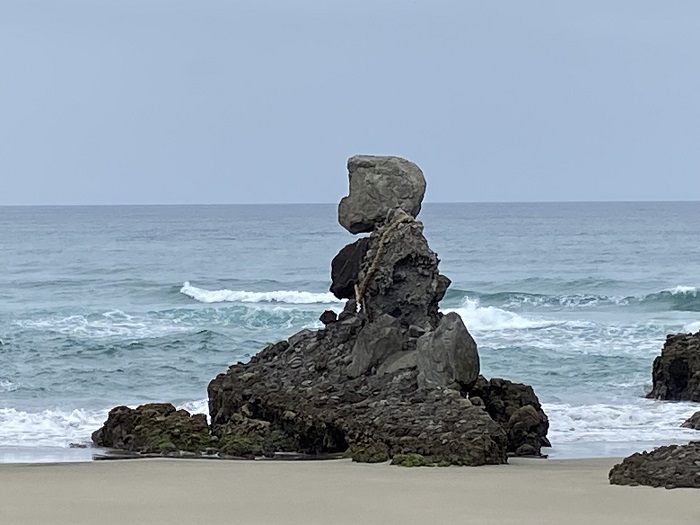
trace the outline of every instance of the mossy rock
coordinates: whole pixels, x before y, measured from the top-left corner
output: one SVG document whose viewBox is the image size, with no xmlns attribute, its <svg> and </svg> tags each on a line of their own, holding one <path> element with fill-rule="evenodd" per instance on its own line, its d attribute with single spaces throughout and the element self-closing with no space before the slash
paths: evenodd
<svg viewBox="0 0 700 525">
<path fill-rule="evenodd" d="M 171 404 L 147 404 L 134 409 L 123 406 L 112 409 L 104 426 L 93 434 L 94 443 L 102 446 L 149 454 L 171 454 L 175 452 L 202 453 L 213 445 L 205 414 L 190 414 L 184 410 L 178 410 Z"/>
<path fill-rule="evenodd" d="M 283 433 L 278 431 L 271 431 L 265 435 L 249 435 L 230 433 L 220 437 L 217 445 L 220 453 L 228 456 L 245 457 L 270 456 L 277 452 L 282 452 L 294 450 L 294 441 Z"/>
<path fill-rule="evenodd" d="M 349 454 L 353 461 L 367 463 L 379 463 L 388 461 L 390 458 L 386 448 L 374 446 L 356 446 L 358 445 L 350 447 Z"/>
<path fill-rule="evenodd" d="M 432 467 L 436 465 L 428 458 L 420 454 L 414 453 L 410 453 L 406 454 L 397 454 L 392 457 L 391 465 L 394 465 L 406 467 L 419 467 L 423 466 L 428 467 Z"/>
</svg>

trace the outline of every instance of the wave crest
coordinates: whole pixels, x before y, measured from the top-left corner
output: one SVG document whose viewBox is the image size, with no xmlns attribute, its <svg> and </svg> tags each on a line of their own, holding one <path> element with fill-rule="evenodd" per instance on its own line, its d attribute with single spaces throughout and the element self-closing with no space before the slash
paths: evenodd
<svg viewBox="0 0 700 525">
<path fill-rule="evenodd" d="M 482 304 L 504 308 L 578 308 L 613 307 L 637 307 L 681 311 L 700 311 L 700 295 L 697 288 L 689 286 L 677 286 L 677 287 L 646 294 L 631 296 L 618 296 L 584 293 L 570 293 L 561 295 L 520 292 L 511 291 L 491 293 L 482 293 L 474 291 L 456 290 L 449 290 L 446 296 L 446 300 L 477 298 Z"/>
<path fill-rule="evenodd" d="M 544 328 L 558 325 L 564 322 L 558 321 L 526 318 L 515 313 L 492 306 L 481 307 L 478 299 L 474 299 L 467 297 L 459 308 L 446 309 L 445 312 L 455 312 L 460 315 L 469 330 L 478 331 L 511 330 Z"/>
<path fill-rule="evenodd" d="M 281 290 L 266 292 L 239 291 L 226 289 L 218 290 L 208 290 L 192 286 L 189 282 L 185 282 L 180 290 L 181 293 L 199 302 L 206 303 L 232 302 L 249 303 L 263 303 L 267 302 L 274 303 L 299 304 L 327 304 L 342 303 L 334 295 L 329 292 L 323 293 L 317 293 L 293 290 Z"/>
</svg>

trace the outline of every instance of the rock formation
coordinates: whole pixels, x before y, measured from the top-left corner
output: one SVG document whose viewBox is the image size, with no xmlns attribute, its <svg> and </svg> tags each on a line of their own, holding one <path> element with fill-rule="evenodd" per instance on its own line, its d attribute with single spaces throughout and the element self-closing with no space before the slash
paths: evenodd
<svg viewBox="0 0 700 525">
<path fill-rule="evenodd" d="M 96 445 L 146 454 L 180 455 L 184 452 L 197 453 L 206 451 L 211 445 L 210 434 L 206 416 L 202 414 L 190 415 L 186 410 L 176 410 L 172 404 L 154 404 L 141 405 L 137 410 L 122 405 L 112 409 L 104 426 L 93 433 L 92 440 Z"/>
<path fill-rule="evenodd" d="M 700 430 L 700 411 L 698 411 L 689 418 L 681 425 L 682 427 L 696 430 Z"/>
<path fill-rule="evenodd" d="M 655 358 L 652 371 L 653 386 L 652 391 L 646 397 L 664 400 L 691 401 L 700 402 L 700 331 L 694 334 L 681 333 L 667 336 L 661 355 Z"/>
<path fill-rule="evenodd" d="M 303 330 L 284 341 L 269 345 L 246 363 L 237 363 L 211 381 L 208 388 L 211 423 L 208 449 L 217 448 L 219 455 L 253 456 L 290 451 L 309 454 L 344 453 L 358 461 L 375 462 L 396 458 L 398 464 L 480 465 L 506 463 L 508 453 L 539 455 L 541 446 L 546 446 L 547 418 L 531 388 L 501 380 L 479 379 L 479 358 L 476 344 L 458 314 L 442 315 L 437 307 L 451 281 L 438 272 L 438 257 L 430 249 L 417 216 L 425 189 L 423 174 L 415 164 L 400 158 L 362 156 L 349 159 L 350 193 L 339 205 L 339 222 L 351 232 L 371 232 L 370 236 L 344 247 L 332 262 L 332 293 L 348 300 L 342 313 L 327 311 L 320 316 L 324 329 Z M 110 447 L 126 441 L 110 440 L 113 414 L 95 440 Z"/>
<path fill-rule="evenodd" d="M 531 386 L 514 383 L 505 379 L 495 378 L 488 381 L 482 375 L 469 393 L 470 399 L 477 404 L 483 404 L 486 410 L 493 419 L 503 425 L 508 434 L 508 451 L 520 455 L 535 455 L 539 453 L 541 447 L 551 447 L 550 443 L 546 436 L 549 428 L 549 422 Z"/>
<path fill-rule="evenodd" d="M 700 488 L 700 442 L 692 442 L 686 445 L 675 445 L 659 447 L 651 452 L 636 453 L 624 459 L 621 463 L 614 466 L 609 473 L 609 480 L 611 484 L 624 485 L 646 485 L 654 487 L 677 488 Z"/>
</svg>

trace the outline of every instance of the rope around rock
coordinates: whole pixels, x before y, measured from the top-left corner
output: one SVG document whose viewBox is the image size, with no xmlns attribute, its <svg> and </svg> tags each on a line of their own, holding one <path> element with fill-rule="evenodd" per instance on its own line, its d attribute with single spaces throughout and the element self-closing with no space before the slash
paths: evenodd
<svg viewBox="0 0 700 525">
<path fill-rule="evenodd" d="M 380 259 L 384 252 L 387 236 L 395 230 L 402 224 L 406 224 L 416 222 L 414 218 L 407 214 L 394 221 L 384 232 L 379 239 L 379 243 L 374 257 L 362 281 L 354 286 L 356 304 L 358 309 L 365 306 L 363 301 L 371 280 L 378 267 Z"/>
</svg>

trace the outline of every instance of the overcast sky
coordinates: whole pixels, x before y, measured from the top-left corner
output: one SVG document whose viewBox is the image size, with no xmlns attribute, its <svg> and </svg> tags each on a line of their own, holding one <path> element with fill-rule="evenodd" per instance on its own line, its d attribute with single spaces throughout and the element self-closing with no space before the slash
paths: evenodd
<svg viewBox="0 0 700 525">
<path fill-rule="evenodd" d="M 427 201 L 700 200 L 700 1 L 639 0 L 595 1 L 357 0 L 342 2 L 319 0 L 184 1 L 180 0 L 0 0 L 0 204 L 234 203 L 335 202 L 347 191 L 345 159 L 355 153 L 396 154 L 416 161 L 428 179 Z"/>
</svg>

